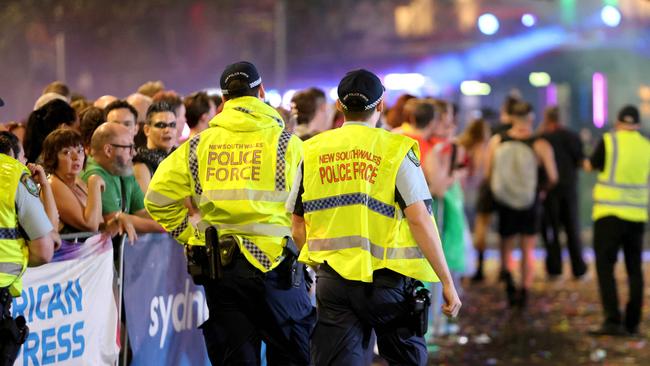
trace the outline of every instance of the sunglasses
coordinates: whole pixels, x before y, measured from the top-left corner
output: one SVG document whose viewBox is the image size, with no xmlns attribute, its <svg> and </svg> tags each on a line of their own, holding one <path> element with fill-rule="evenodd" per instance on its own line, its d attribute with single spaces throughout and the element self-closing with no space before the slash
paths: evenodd
<svg viewBox="0 0 650 366">
<path fill-rule="evenodd" d="M 176 123 L 177 122 L 173 121 L 168 123 L 162 122 L 157 122 L 150 124 L 154 127 L 159 129 L 172 128 L 176 128 Z"/>
<path fill-rule="evenodd" d="M 127 145 L 123 145 L 111 143 L 110 145 L 117 148 L 122 148 L 130 150 L 130 152 L 133 152 L 134 150 L 134 145 L 132 144 Z"/>
</svg>

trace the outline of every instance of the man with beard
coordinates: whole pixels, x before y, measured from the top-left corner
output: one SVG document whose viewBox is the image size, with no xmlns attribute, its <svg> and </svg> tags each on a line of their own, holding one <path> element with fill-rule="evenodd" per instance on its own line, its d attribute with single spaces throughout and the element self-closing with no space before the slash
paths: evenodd
<svg viewBox="0 0 650 366">
<path fill-rule="evenodd" d="M 88 160 L 86 169 L 82 172 L 81 176 L 84 181 L 88 180 L 90 176 L 97 174 L 105 181 L 106 186 L 102 194 L 102 212 L 105 222 L 112 220 L 128 220 L 138 233 L 159 232 L 163 229 L 152 219 L 144 209 L 144 196 L 133 175 L 133 165 L 132 160 L 134 152 L 134 148 L 132 136 L 128 128 L 121 124 L 108 122 L 99 126 L 93 134 L 91 140 L 91 156 Z"/>
</svg>

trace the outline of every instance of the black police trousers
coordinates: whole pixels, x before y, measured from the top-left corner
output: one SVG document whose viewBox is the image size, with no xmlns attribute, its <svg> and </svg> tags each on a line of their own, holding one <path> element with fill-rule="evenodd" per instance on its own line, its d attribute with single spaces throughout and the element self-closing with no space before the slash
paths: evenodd
<svg viewBox="0 0 650 366">
<path fill-rule="evenodd" d="M 426 365 L 428 355 L 424 338 L 416 336 L 414 331 L 409 329 L 410 305 L 407 300 L 407 290 L 413 280 L 400 274 L 386 269 L 374 272 L 373 283 L 366 283 L 344 279 L 326 264 L 322 264 L 317 273 L 317 286 L 316 291 L 318 318 L 312 337 L 312 360 L 315 365 L 337 365 L 356 366 L 367 365 L 367 355 L 372 344 L 367 340 L 371 329 L 375 332 L 380 355 L 392 365 Z"/>
<path fill-rule="evenodd" d="M 204 285 L 209 311 L 209 319 L 201 326 L 210 360 L 213 365 L 260 365 L 261 340 L 266 344 L 267 365 L 308 365 L 310 361 L 309 337 L 315 322 L 315 310 L 311 303 L 304 281 L 297 287 L 291 287 L 286 277 L 291 275 L 284 264 L 265 274 L 254 267 L 239 253 L 231 264 L 223 269 L 223 277 Z"/>
<path fill-rule="evenodd" d="M 609 325 L 624 325 L 629 332 L 637 332 L 642 315 L 644 284 L 642 262 L 644 223 L 627 221 L 613 216 L 607 216 L 594 221 L 594 247 L 600 294 L 605 317 L 605 323 Z M 629 294 L 629 299 L 625 308 L 624 320 L 620 310 L 616 280 L 614 276 L 614 269 L 621 247 L 623 251 L 628 280 Z"/>
<path fill-rule="evenodd" d="M 15 342 L 9 329 L 8 330 L 9 324 L 15 322 L 11 317 L 10 311 L 11 297 L 9 297 L 8 304 L 6 304 L 0 301 L 0 366 L 9 366 L 13 365 L 19 353 L 21 345 Z M 0 291 L 8 291 L 4 288 L 0 288 Z"/>
</svg>

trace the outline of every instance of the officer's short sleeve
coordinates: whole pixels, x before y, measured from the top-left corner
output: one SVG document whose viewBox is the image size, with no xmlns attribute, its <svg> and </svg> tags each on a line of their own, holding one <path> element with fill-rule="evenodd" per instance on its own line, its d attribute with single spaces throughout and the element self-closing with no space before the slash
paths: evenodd
<svg viewBox="0 0 650 366">
<path fill-rule="evenodd" d="M 411 205 L 419 201 L 430 202 L 432 198 L 422 170 L 420 164 L 408 157 L 405 157 L 400 166 L 397 174 L 396 183 L 396 189 L 398 200 L 402 209 Z"/>
<path fill-rule="evenodd" d="M 15 201 L 19 224 L 22 228 L 27 236 L 27 240 L 34 240 L 42 237 L 49 233 L 53 228 L 51 223 L 39 198 L 33 194 L 29 192 L 23 184 L 19 184 L 16 193 Z"/>
</svg>

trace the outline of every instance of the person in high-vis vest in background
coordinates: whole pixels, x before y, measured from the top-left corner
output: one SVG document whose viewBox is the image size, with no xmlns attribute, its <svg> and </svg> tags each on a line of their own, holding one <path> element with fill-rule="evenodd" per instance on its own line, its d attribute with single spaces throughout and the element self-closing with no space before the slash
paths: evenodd
<svg viewBox="0 0 650 366">
<path fill-rule="evenodd" d="M 648 189 L 650 182 L 650 140 L 638 132 L 640 125 L 640 116 L 637 107 L 629 105 L 620 110 L 613 131 L 605 133 L 596 147 L 588 165 L 599 172 L 593 192 L 594 205 L 592 215 L 594 222 L 593 236 L 600 295 L 605 317 L 604 322 L 600 327 L 590 332 L 595 335 L 638 335 L 642 312 L 644 279 L 643 281 L 642 258 L 644 226 L 648 219 Z M 629 298 L 623 315 L 620 310 L 614 268 L 620 247 L 623 249 L 629 286 Z"/>
<path fill-rule="evenodd" d="M 264 103 L 264 88 L 258 72 L 253 64 L 245 62 L 228 65 L 219 80 L 225 102 L 222 111 L 210 121 L 208 128 L 182 144 L 160 164 L 150 183 L 145 199 L 145 206 L 151 216 L 192 253 L 206 245 L 205 228 L 216 227 L 218 235 L 218 264 L 221 268 L 219 279 L 208 279 L 203 282 L 210 316 L 202 327 L 210 360 L 214 365 L 259 364 L 261 340 L 267 345 L 267 360 L 269 365 L 309 365 L 309 336 L 315 322 L 315 310 L 311 304 L 301 268 L 297 268 L 297 250 L 291 239 L 291 216 L 284 208 L 301 158 L 302 141 L 284 130 L 284 123 L 275 109 Z M 200 217 L 189 217 L 185 202 L 189 197 L 200 213 Z"/>
<path fill-rule="evenodd" d="M 445 261 L 438 233 L 431 215 L 431 197 L 420 166 L 418 143 L 411 138 L 374 128 L 384 108 L 383 100 L 384 88 L 377 76 L 364 69 L 348 72 L 338 86 L 337 108 L 345 115 L 345 122 L 341 128 L 324 132 L 305 142 L 303 162 L 287 204 L 287 209 L 293 212 L 292 234 L 301 251 L 300 261 L 318 267 L 316 291 L 318 318 L 312 337 L 312 360 L 315 365 L 364 365 L 368 350 L 371 331 L 375 332 L 380 355 L 391 364 L 427 365 L 427 350 L 423 335 L 426 330 L 427 297 L 423 296 L 422 281 L 442 281 L 445 302 L 443 310 L 447 316 L 457 316 L 461 304 Z"/>
<path fill-rule="evenodd" d="M 0 135 L 0 201 L 0 365 L 13 365 L 21 346 L 29 333 L 23 316 L 12 320 L 10 308 L 13 297 L 20 297 L 23 287 L 22 276 L 28 266 L 33 267 L 48 263 L 52 258 L 58 236 L 54 234 L 52 225 L 39 198 L 38 187 L 32 179 L 32 172 L 18 160 L 22 153 L 22 147 L 16 137 L 9 132 L 2 131 Z"/>
</svg>

